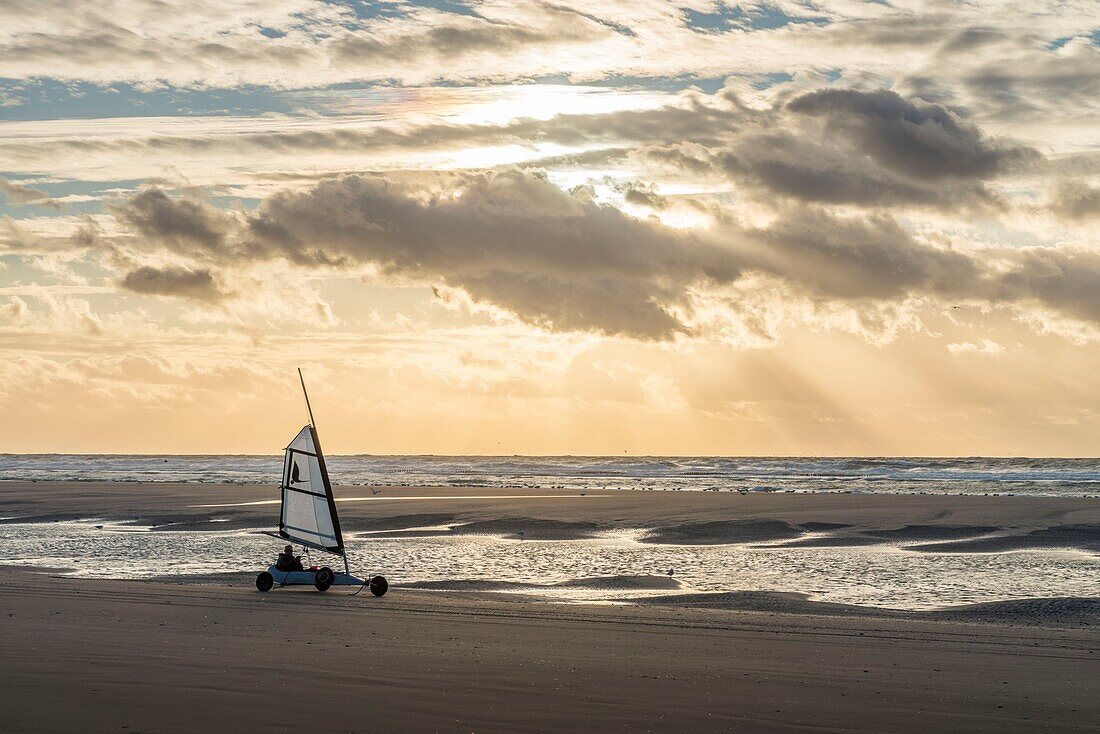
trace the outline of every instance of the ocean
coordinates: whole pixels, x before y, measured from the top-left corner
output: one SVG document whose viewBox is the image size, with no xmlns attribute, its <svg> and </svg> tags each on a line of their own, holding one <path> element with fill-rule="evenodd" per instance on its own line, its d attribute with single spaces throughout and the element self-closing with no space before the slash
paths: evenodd
<svg viewBox="0 0 1100 734">
<path fill-rule="evenodd" d="M 824 492 L 1100 497 L 1100 459 L 970 458 L 672 457 L 394 456 L 350 455 L 326 457 L 333 483 L 343 485 L 450 486 L 514 487 L 579 490 L 628 489 L 663 491 Z M 282 455 L 132 455 L 0 454 L 0 480 L 241 483 L 278 485 Z"/>
</svg>

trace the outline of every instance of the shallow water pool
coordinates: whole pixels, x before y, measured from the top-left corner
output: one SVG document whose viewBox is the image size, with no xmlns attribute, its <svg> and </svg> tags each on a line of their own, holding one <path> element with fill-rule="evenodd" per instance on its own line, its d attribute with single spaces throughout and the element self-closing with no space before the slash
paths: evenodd
<svg viewBox="0 0 1100 734">
<path fill-rule="evenodd" d="M 509 590 L 531 592 L 531 586 L 546 586 L 583 578 L 665 576 L 670 568 L 680 588 L 656 589 L 628 582 L 581 588 L 561 587 L 542 591 L 561 601 L 615 601 L 656 594 L 701 592 L 772 591 L 808 593 L 814 600 L 911 610 L 1030 597 L 1094 596 L 1100 585 L 1100 557 L 1075 551 L 1050 550 L 987 554 L 910 552 L 887 544 L 854 548 L 775 548 L 738 545 L 685 546 L 639 543 L 640 533 L 622 532 L 590 539 L 553 541 L 504 539 L 487 536 L 396 537 L 353 535 L 346 540 L 354 572 L 385 574 L 393 584 L 470 579 L 494 583 L 517 584 Z M 132 579 L 174 575 L 192 576 L 262 570 L 276 555 L 283 542 L 254 531 L 165 531 L 91 521 L 0 525 L 4 564 L 73 569 L 77 576 Z M 316 553 L 313 561 L 335 566 L 340 559 Z"/>
</svg>

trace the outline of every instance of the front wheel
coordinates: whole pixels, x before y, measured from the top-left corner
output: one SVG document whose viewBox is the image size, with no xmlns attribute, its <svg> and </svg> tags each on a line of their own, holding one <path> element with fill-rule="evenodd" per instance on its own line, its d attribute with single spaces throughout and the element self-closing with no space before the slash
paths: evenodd
<svg viewBox="0 0 1100 734">
<path fill-rule="evenodd" d="M 273 586 L 274 582 L 272 574 L 266 571 L 259 573 L 256 579 L 256 586 L 259 592 L 269 592 Z"/>
<path fill-rule="evenodd" d="M 334 573 L 330 567 L 323 567 L 317 571 L 315 577 L 315 586 L 317 590 L 322 592 L 327 591 L 334 581 Z"/>
<path fill-rule="evenodd" d="M 374 596 L 379 597 L 385 595 L 388 589 L 388 583 L 384 576 L 378 575 L 371 578 L 369 586 L 371 591 Z"/>
</svg>

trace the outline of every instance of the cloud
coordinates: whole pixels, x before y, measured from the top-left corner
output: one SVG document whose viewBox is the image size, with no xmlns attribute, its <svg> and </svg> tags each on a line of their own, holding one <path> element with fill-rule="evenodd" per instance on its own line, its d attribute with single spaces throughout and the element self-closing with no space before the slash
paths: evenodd
<svg viewBox="0 0 1100 734">
<path fill-rule="evenodd" d="M 56 209 L 62 208 L 63 204 L 57 201 L 41 190 L 13 183 L 3 177 L 0 177 L 0 192 L 11 204 L 28 204 L 46 206 Z"/>
<path fill-rule="evenodd" d="M 119 285 L 126 290 L 143 295 L 169 296 L 211 303 L 216 303 L 226 298 L 228 294 L 220 288 L 211 270 L 191 270 L 180 267 L 172 267 L 158 268 L 150 266 L 144 266 L 129 272 L 120 280 Z"/>
<path fill-rule="evenodd" d="M 780 276 L 819 296 L 848 300 L 854 299 L 899 300 L 911 295 L 952 296 L 968 291 L 983 274 L 982 266 L 968 255 L 919 243 L 891 217 L 881 215 L 840 217 L 818 209 L 798 208 L 785 211 L 769 227 L 747 230 L 743 235 L 758 245 L 751 256 L 758 269 Z"/>
<path fill-rule="evenodd" d="M 708 280 L 728 281 L 739 274 L 732 252 L 694 236 L 631 218 L 614 207 L 593 203 L 587 196 L 566 194 L 539 175 L 516 171 L 469 175 L 457 190 L 434 196 L 400 187 L 380 177 L 349 176 L 320 183 L 306 192 L 288 192 L 268 198 L 250 218 L 248 240 L 255 251 L 280 252 L 293 261 L 369 263 L 389 275 L 435 282 L 464 290 L 476 302 L 485 302 L 514 313 L 522 320 L 557 330 L 593 330 L 659 340 L 689 329 L 673 310 L 684 303 L 687 285 Z"/>
<path fill-rule="evenodd" d="M 888 90 L 868 92 L 853 89 L 827 88 L 799 95 L 787 103 L 781 98 L 768 108 L 753 110 L 733 102 L 726 114 L 726 129 L 722 135 L 712 135 L 713 143 L 700 138 L 677 143 L 642 146 L 634 154 L 637 158 L 679 171 L 689 176 L 717 175 L 739 184 L 740 192 L 761 202 L 773 202 L 777 196 L 800 201 L 876 209 L 921 208 L 945 212 L 970 211 L 986 214 L 1007 211 L 1009 204 L 1005 197 L 987 185 L 987 180 L 1043 159 L 1037 151 L 1003 140 L 993 142 L 977 128 L 941 106 L 906 99 Z M 725 100 L 734 100 L 732 88 L 719 95 Z"/>
<path fill-rule="evenodd" d="M 845 23 L 838 23 L 823 29 L 823 35 L 832 43 L 841 47 L 866 46 L 897 51 L 926 48 L 942 44 L 954 31 L 951 25 L 956 21 L 951 14 L 943 12 L 901 12 L 881 15 L 877 17 L 856 19 Z"/>
<path fill-rule="evenodd" d="M 621 184 L 611 182 L 613 187 L 622 194 L 626 203 L 655 210 L 664 210 L 670 206 L 669 200 L 659 194 L 651 187 L 647 187 L 636 182 L 625 182 Z"/>
<path fill-rule="evenodd" d="M 985 295 L 991 302 L 1032 302 L 1055 310 L 1063 315 L 1094 324 L 1100 324 L 1100 252 L 1067 248 L 1041 247 L 1028 247 L 1017 249 L 1006 248 L 996 253 L 1004 270 L 991 279 L 991 286 Z"/>
<path fill-rule="evenodd" d="M 773 201 L 776 195 L 803 201 L 830 204 L 845 204 L 868 208 L 887 207 L 927 208 L 945 211 L 968 210 L 996 211 L 1006 208 L 1004 199 L 979 182 L 927 182 L 890 171 L 859 151 L 816 142 L 796 133 L 776 131 L 746 135 L 730 146 L 710 148 L 693 144 L 647 148 L 640 153 L 641 157 L 697 173 L 716 173 L 745 186 L 744 193 L 763 201 Z"/>
<path fill-rule="evenodd" d="M 339 324 L 340 320 L 334 312 L 332 304 L 322 299 L 318 298 L 315 304 L 316 315 L 322 324 L 328 326 L 333 326 Z"/>
<path fill-rule="evenodd" d="M 796 113 L 825 119 L 829 131 L 847 139 L 858 149 L 886 168 L 916 179 L 937 180 L 945 178 L 983 180 L 1039 160 L 1038 152 L 1026 147 L 995 142 L 986 139 L 977 128 L 966 124 L 943 106 L 905 99 L 896 93 L 886 90 L 867 92 L 851 89 L 823 89 L 801 96 L 788 103 L 788 109 Z"/>
<path fill-rule="evenodd" d="M 649 109 L 628 109 L 596 114 L 565 113 L 543 119 L 521 116 L 501 124 L 447 122 L 403 123 L 358 116 L 326 117 L 304 120 L 297 116 L 275 116 L 247 125 L 227 125 L 218 117 L 195 119 L 173 130 L 152 132 L 145 120 L 131 125 L 111 125 L 109 130 L 98 130 L 93 122 L 74 130 L 68 123 L 53 131 L 48 140 L 0 139 L 2 154 L 34 168 L 59 155 L 85 164 L 137 157 L 147 169 L 154 161 L 176 161 L 180 158 L 207 157 L 221 161 L 228 156 L 254 160 L 255 156 L 315 159 L 317 155 L 333 154 L 361 156 L 396 151 L 404 153 L 448 150 L 482 146 L 527 146 L 536 154 L 534 145 L 585 146 L 689 140 L 712 143 L 729 136 L 740 117 L 722 98 L 689 91 L 670 98 L 669 104 Z M 453 104 L 445 95 L 438 104 Z"/>
<path fill-rule="evenodd" d="M 608 34 L 606 27 L 564 7 L 543 6 L 536 15 L 540 24 L 527 26 L 505 22 L 490 22 L 474 13 L 468 16 L 436 15 L 437 24 L 426 28 L 415 28 L 411 33 L 365 33 L 350 31 L 337 35 L 331 44 L 331 52 L 336 61 L 350 65 L 374 62 L 392 63 L 396 61 L 420 63 L 433 58 L 444 64 L 464 55 L 487 53 L 496 56 L 539 47 L 598 40 Z M 400 26 L 390 22 L 389 27 Z"/>
<path fill-rule="evenodd" d="M 1071 26 L 1060 31 L 1061 38 L 1049 39 L 1054 48 L 1037 41 L 1034 35 L 1022 29 L 1015 34 L 1015 38 L 998 53 L 990 55 L 977 54 L 953 73 L 946 63 L 936 68 L 954 94 L 968 100 L 970 108 L 987 119 L 1012 123 L 1016 126 L 1038 124 L 1056 135 L 1077 124 L 1096 124 L 1095 100 L 1100 93 L 1100 76 L 1094 72 L 1100 62 L 1100 46 L 1091 40 L 1091 31 L 1082 32 Z M 1062 142 L 1057 138 L 1046 139 L 1036 136 L 1046 144 Z"/>
<path fill-rule="evenodd" d="M 980 345 L 971 342 L 951 343 L 947 345 L 948 351 L 953 355 L 976 353 L 994 356 L 1004 354 L 1006 350 L 1003 346 L 994 341 L 985 338 Z"/>
<path fill-rule="evenodd" d="M 26 302 L 18 296 L 11 296 L 6 303 L 0 306 L 0 319 L 11 324 L 19 325 L 26 321 L 30 315 L 30 310 Z"/>
<path fill-rule="evenodd" d="M 37 303 L 33 309 L 23 298 L 16 296 L 7 304 L 4 315 L 10 319 L 13 326 L 19 327 L 23 331 L 44 334 L 88 335 L 94 337 L 102 336 L 105 332 L 105 321 L 94 311 L 88 300 L 54 292 L 48 288 L 40 286 L 31 286 L 23 294 L 34 299 Z"/>
<path fill-rule="evenodd" d="M 53 78 L 108 82 L 168 83 L 180 86 L 234 86 L 249 84 L 299 88 L 352 80 L 397 78 L 419 82 L 459 76 L 467 79 L 552 72 L 556 49 L 598 44 L 620 34 L 595 18 L 562 5 L 527 2 L 503 4 L 485 3 L 476 11 L 460 14 L 402 3 L 370 17 L 359 17 L 351 5 L 303 0 L 277 0 L 269 4 L 247 0 L 231 7 L 199 0 L 168 15 L 155 0 L 108 0 L 92 9 L 57 0 L 37 0 L 0 10 L 0 77 L 21 78 L 40 76 L 45 68 Z M 506 72 L 509 57 L 515 62 L 516 72 Z"/>
<path fill-rule="evenodd" d="M 109 160 L 167 164 L 178 159 L 204 160 L 234 176 L 238 166 L 254 166 L 257 160 L 289 168 L 327 156 L 351 170 L 392 165 L 396 153 L 410 167 L 432 165 L 448 152 L 475 149 L 506 151 L 503 158 L 515 160 L 518 150 L 556 170 L 588 167 L 606 170 L 612 160 L 629 165 L 682 179 L 719 178 L 736 183 L 744 195 L 763 203 L 777 197 L 827 204 L 994 214 L 1009 211 L 1011 203 L 989 180 L 1015 171 L 1022 162 L 1042 159 L 1036 151 L 1000 138 L 995 140 L 945 107 L 905 99 L 890 91 L 869 92 L 831 88 L 794 96 L 806 88 L 800 83 L 770 99 L 746 102 L 744 85 L 734 82 L 712 95 L 689 89 L 660 107 L 591 114 L 559 114 L 546 119 L 520 118 L 496 125 L 441 122 L 414 124 L 377 123 L 360 118 L 301 121 L 276 117 L 257 127 L 191 122 L 177 133 L 149 135 L 144 129 L 81 137 L 54 134 L 47 143 L 0 142 L 0 152 L 36 167 L 48 159 L 68 159 L 93 168 Z M 135 203 L 134 222 L 156 215 L 156 200 Z M 911 138 L 922 140 L 917 163 L 904 157 Z M 539 147 L 549 145 L 577 151 L 546 157 Z M 820 102 L 833 92 L 841 95 L 841 102 Z M 860 101 L 879 115 L 864 114 Z"/>
<path fill-rule="evenodd" d="M 305 192 L 284 192 L 268 198 L 243 222 L 204 202 L 147 189 L 113 208 L 117 217 L 140 234 L 147 244 L 203 262 L 241 264 L 281 258 L 306 267 L 375 267 L 391 277 L 408 278 L 461 289 L 473 299 L 508 311 L 525 321 L 558 330 L 593 330 L 652 339 L 665 339 L 689 329 L 672 311 L 685 301 L 687 285 L 708 279 L 728 280 L 738 275 L 729 252 L 692 236 L 629 217 L 613 207 L 596 204 L 584 195 L 571 196 L 537 174 L 506 171 L 464 175 L 442 194 L 411 184 L 403 185 L 380 176 L 349 176 L 323 181 Z M 211 283 L 191 272 L 170 274 L 145 267 L 128 275 L 122 284 L 140 292 L 181 295 L 179 286 L 215 301 Z"/>
<path fill-rule="evenodd" d="M 191 255 L 218 254 L 225 250 L 227 238 L 236 221 L 233 214 L 196 200 L 185 198 L 172 198 L 160 188 L 146 188 L 122 204 L 112 206 L 111 211 L 120 222 L 143 237 L 149 238 L 178 252 Z"/>
<path fill-rule="evenodd" d="M 0 77 L 19 81 L 0 103 L 35 104 L 34 85 L 43 80 L 130 84 L 149 90 L 170 87 L 196 89 L 252 87 L 317 90 L 333 84 L 479 84 L 563 75 L 573 82 L 598 79 L 709 80 L 735 74 L 771 86 L 777 77 L 827 69 L 858 85 L 935 88 L 953 108 L 967 108 L 983 119 L 1072 120 L 1095 114 L 1097 46 L 1092 40 L 1094 8 L 1085 0 L 1032 3 L 1025 11 L 999 3 L 856 3 L 846 0 L 814 3 L 810 23 L 805 4 L 793 3 L 636 2 L 481 0 L 476 3 L 345 3 L 316 0 L 243 0 L 230 6 L 210 0 L 196 0 L 167 14 L 158 0 L 105 0 L 91 7 L 62 0 L 29 0 L 0 6 Z M 684 16 L 713 19 L 702 33 L 687 26 Z"/>
<path fill-rule="evenodd" d="M 1094 188 L 1082 181 L 1072 180 L 1057 182 L 1052 188 L 1048 202 L 1049 209 L 1058 217 L 1073 221 L 1083 221 L 1100 218 L 1100 188 Z"/>
<path fill-rule="evenodd" d="M 908 296 L 927 297 L 945 302 L 971 300 L 996 305 L 1035 306 L 1080 321 L 1100 325 L 1100 252 L 1064 247 L 988 247 L 976 252 L 962 252 L 921 243 L 889 216 L 842 217 L 819 210 L 800 209 L 787 212 L 766 228 L 746 232 L 748 237 L 767 246 L 753 253 L 751 266 L 784 278 L 817 296 L 847 300 L 896 301 Z"/>
<path fill-rule="evenodd" d="M 178 286 L 187 285 L 192 298 L 217 299 L 207 278 L 195 274 L 212 265 L 243 269 L 256 262 L 284 261 L 303 268 L 370 270 L 400 282 L 418 282 L 465 294 L 470 302 L 505 311 L 525 322 L 554 331 L 591 331 L 659 341 L 697 332 L 707 294 L 738 283 L 751 272 L 781 279 L 794 296 L 871 308 L 916 298 L 1045 308 L 1078 320 L 1100 323 L 1100 254 L 1063 248 L 990 248 L 964 251 L 925 242 L 886 213 L 841 215 L 815 206 L 779 207 L 768 224 L 747 227 L 727 215 L 709 230 L 675 230 L 652 220 L 636 219 L 611 206 L 594 202 L 589 190 L 563 191 L 535 172 L 510 170 L 426 178 L 349 175 L 268 197 L 252 213 L 221 213 L 209 204 L 149 189 L 136 195 L 142 212 L 154 201 L 159 215 L 133 219 L 129 202 L 116 207 L 120 217 L 139 222 L 146 243 L 195 260 L 194 269 L 171 277 L 151 270 L 133 278 L 145 291 L 181 296 Z"/>
</svg>

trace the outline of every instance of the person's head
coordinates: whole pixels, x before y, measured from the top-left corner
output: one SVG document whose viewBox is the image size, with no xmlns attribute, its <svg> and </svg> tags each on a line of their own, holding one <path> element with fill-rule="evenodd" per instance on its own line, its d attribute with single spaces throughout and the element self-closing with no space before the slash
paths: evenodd
<svg viewBox="0 0 1100 734">
<path fill-rule="evenodd" d="M 293 549 L 291 545 L 286 545 L 284 548 L 284 553 L 288 554 L 292 554 Z"/>
</svg>

